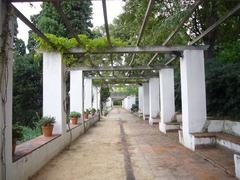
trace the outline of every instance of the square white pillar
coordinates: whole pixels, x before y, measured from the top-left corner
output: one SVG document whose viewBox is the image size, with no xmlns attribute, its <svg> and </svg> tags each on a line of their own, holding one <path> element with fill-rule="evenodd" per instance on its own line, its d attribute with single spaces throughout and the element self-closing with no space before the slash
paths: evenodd
<svg viewBox="0 0 240 180">
<path fill-rule="evenodd" d="M 161 132 L 167 133 L 165 132 L 168 130 L 178 129 L 174 126 L 173 125 L 169 126 L 166 124 L 172 121 L 171 120 L 175 113 L 175 105 L 174 86 L 174 72 L 173 68 L 164 68 L 159 71 L 160 79 L 160 92 L 161 110 L 161 119 L 159 127 Z"/>
<path fill-rule="evenodd" d="M 85 78 L 84 81 L 84 110 L 89 109 L 93 108 L 92 107 L 93 99 L 93 94 L 92 96 L 93 92 L 92 83 L 92 79 L 88 78 Z"/>
<path fill-rule="evenodd" d="M 97 103 L 98 101 L 97 109 L 99 109 L 100 111 L 101 107 L 101 96 L 100 91 L 101 93 L 101 88 L 99 87 L 97 87 L 97 98 L 98 96 Z"/>
<path fill-rule="evenodd" d="M 143 118 L 144 120 L 148 120 L 149 112 L 149 83 L 144 83 L 143 86 Z"/>
<path fill-rule="evenodd" d="M 98 90 L 96 86 L 93 86 L 93 108 L 97 109 L 98 107 L 97 108 L 98 104 L 97 106 L 98 100 L 98 98 L 97 100 L 98 96 L 97 94 L 98 92 L 97 93 Z"/>
<path fill-rule="evenodd" d="M 75 70 L 77 71 L 71 71 L 70 74 L 70 112 L 75 111 L 80 112 L 83 117 L 83 80 L 83 71 L 79 70 Z"/>
<path fill-rule="evenodd" d="M 138 102 L 139 104 L 138 105 L 139 113 L 142 113 L 143 111 L 143 86 L 139 86 L 138 89 Z"/>
<path fill-rule="evenodd" d="M 238 179 L 240 179 L 240 155 L 236 154 L 234 154 L 234 160 L 235 170 L 235 174 Z"/>
<path fill-rule="evenodd" d="M 182 137 L 180 137 L 181 143 L 185 145 L 185 146 L 194 150 L 195 148 L 194 141 L 190 133 L 201 132 L 203 127 L 206 120 L 206 97 L 205 82 L 204 59 L 204 54 L 202 50 L 185 50 L 183 53 L 183 57 L 180 61 L 181 79 L 182 113 Z"/>
<path fill-rule="evenodd" d="M 43 116 L 50 116 L 55 117 L 56 121 L 54 125 L 53 133 L 56 134 L 63 134 L 63 136 L 66 132 L 66 115 L 64 111 L 64 103 L 66 91 L 64 77 L 64 66 L 62 62 L 62 56 L 60 53 L 52 52 L 44 52 L 43 55 Z"/>
<path fill-rule="evenodd" d="M 152 123 L 159 123 L 160 104 L 159 82 L 159 78 L 150 78 L 149 81 L 149 124 L 152 125 L 154 124 Z"/>
<path fill-rule="evenodd" d="M 0 58 L 0 98 L 1 96 L 0 105 L 0 155 L 4 155 L 5 163 L 1 157 L 0 159 L 0 179 L 11 179 L 12 167 L 12 99 L 13 77 L 13 52 L 12 54 L 13 45 L 14 23 L 14 18 L 9 11 L 7 1 L 0 0 L 0 51 L 4 45 L 6 53 L 6 58 Z M 8 28 L 5 21 L 6 17 L 8 20 Z M 0 57 L 4 57 L 2 50 Z M 7 33 L 2 31 L 6 30 Z M 5 147 L 3 150 L 3 145 Z M 4 43 L 4 39 L 6 40 Z M 3 138 L 5 141 L 4 143 Z M 6 16 L 9 15 L 9 17 Z"/>
</svg>

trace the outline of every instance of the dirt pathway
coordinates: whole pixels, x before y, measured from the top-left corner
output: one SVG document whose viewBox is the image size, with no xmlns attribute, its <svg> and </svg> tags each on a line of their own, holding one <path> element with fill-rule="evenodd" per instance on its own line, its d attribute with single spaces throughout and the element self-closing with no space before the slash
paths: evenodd
<svg viewBox="0 0 240 180">
<path fill-rule="evenodd" d="M 77 139 L 70 148 L 70 150 L 64 151 L 50 162 L 31 179 L 36 180 L 110 180 L 131 180 L 138 179 L 142 180 L 161 179 L 171 180 L 172 179 L 201 179 L 205 180 L 210 179 L 234 179 L 226 174 L 220 169 L 207 162 L 199 155 L 185 148 L 176 141 L 175 134 L 164 135 L 160 133 L 157 126 L 149 126 L 148 123 L 127 112 L 126 110 L 119 108 L 114 108 L 105 119 L 99 122 L 84 135 Z"/>
</svg>

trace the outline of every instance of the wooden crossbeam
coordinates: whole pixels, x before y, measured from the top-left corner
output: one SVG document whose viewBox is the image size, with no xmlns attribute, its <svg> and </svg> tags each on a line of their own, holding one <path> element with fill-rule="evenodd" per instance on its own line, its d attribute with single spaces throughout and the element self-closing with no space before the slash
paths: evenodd
<svg viewBox="0 0 240 180">
<path fill-rule="evenodd" d="M 216 22 L 208 28 L 200 35 L 196 38 L 187 44 L 192 45 L 194 44 L 201 39 L 206 35 L 213 30 L 219 25 L 232 15 L 240 9 L 240 3 L 236 6 L 224 16 L 221 18 Z"/>
<path fill-rule="evenodd" d="M 104 16 L 105 28 L 107 39 L 109 46 L 112 47 L 112 45 L 110 37 L 109 29 L 108 24 L 107 11 L 106 0 L 102 0 L 103 14 Z"/>
<path fill-rule="evenodd" d="M 162 66 L 156 66 L 152 67 L 146 66 L 133 66 L 135 67 L 127 66 L 115 66 L 111 67 L 113 66 L 103 67 L 76 67 L 68 68 L 67 70 L 71 71 L 76 70 L 81 70 L 86 72 L 87 71 L 135 71 L 142 70 L 149 71 L 154 70 L 158 70 L 168 67 L 164 65 Z"/>
<path fill-rule="evenodd" d="M 145 11 L 145 15 L 141 26 L 139 32 L 137 41 L 136 46 L 139 46 L 140 43 L 145 29 L 148 19 L 149 18 L 153 3 L 154 3 L 154 0 L 149 0 L 146 12 Z M 134 61 L 135 57 L 136 54 L 133 54 L 131 62 L 129 63 L 130 67 Z"/>
<path fill-rule="evenodd" d="M 53 46 L 54 47 L 48 38 L 49 37 L 47 37 L 32 23 L 17 9 L 14 5 L 10 3 L 10 7 L 11 7 L 15 15 L 24 23 L 31 29 L 32 29 L 34 33 L 35 33 L 40 37 L 46 42 Z"/>
<path fill-rule="evenodd" d="M 171 41 L 170 40 L 174 38 L 174 37 L 179 31 L 184 24 L 190 17 L 192 14 L 196 9 L 204 0 L 199 0 L 195 2 L 191 7 L 188 13 L 187 14 L 178 25 L 170 34 L 163 43 L 162 45 L 164 46 L 169 45 L 167 44 Z M 157 52 L 150 60 L 147 65 L 149 65 L 156 59 L 159 54 Z"/>
<path fill-rule="evenodd" d="M 104 51 L 96 51 L 91 53 L 94 54 L 99 54 L 118 53 L 166 53 L 181 52 L 185 50 L 207 50 L 209 46 L 207 45 L 203 45 L 205 46 L 173 46 L 169 47 L 165 46 L 150 46 L 138 47 L 132 46 L 118 47 L 114 47 L 107 49 Z M 67 54 L 71 53 L 72 54 L 79 54 L 86 53 L 86 51 L 84 49 L 80 48 L 71 48 L 68 53 L 65 54 Z"/>
</svg>

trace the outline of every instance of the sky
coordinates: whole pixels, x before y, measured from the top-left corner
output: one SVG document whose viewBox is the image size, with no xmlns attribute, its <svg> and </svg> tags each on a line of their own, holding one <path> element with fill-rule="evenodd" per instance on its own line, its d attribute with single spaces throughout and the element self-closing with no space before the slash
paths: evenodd
<svg viewBox="0 0 240 180">
<path fill-rule="evenodd" d="M 30 16 L 35 14 L 39 14 L 40 10 L 41 12 L 41 6 L 40 8 L 41 3 L 37 2 L 33 2 L 35 3 L 14 3 L 15 7 L 30 20 Z M 110 24 L 113 20 L 113 19 L 123 12 L 123 10 L 122 8 L 124 4 L 124 2 L 119 0 L 112 0 L 110 1 L 106 1 L 107 5 L 108 21 Z M 93 18 L 92 22 L 94 26 L 94 27 L 103 25 L 104 23 L 103 13 L 102 6 L 102 2 L 100 1 L 93 1 Z M 25 44 L 27 44 L 28 38 L 28 31 L 30 30 L 22 21 L 18 19 L 18 33 L 17 37 L 23 40 L 24 40 Z"/>
</svg>

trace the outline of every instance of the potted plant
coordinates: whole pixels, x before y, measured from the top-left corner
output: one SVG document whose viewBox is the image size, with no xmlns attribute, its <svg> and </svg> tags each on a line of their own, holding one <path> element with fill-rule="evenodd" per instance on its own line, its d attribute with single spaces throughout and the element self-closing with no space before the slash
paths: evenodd
<svg viewBox="0 0 240 180">
<path fill-rule="evenodd" d="M 77 124 L 79 116 L 80 118 L 81 116 L 82 115 L 78 112 L 74 111 L 70 113 L 71 120 L 72 124 Z"/>
<path fill-rule="evenodd" d="M 39 122 L 39 125 L 42 129 L 43 135 L 46 137 L 50 137 L 52 136 L 53 126 L 54 128 L 55 119 L 54 117 L 46 116 L 44 116 L 44 118 L 43 116 Z"/>
<path fill-rule="evenodd" d="M 94 116 L 96 112 L 96 109 L 94 108 L 92 108 L 91 111 L 92 116 Z"/>
<path fill-rule="evenodd" d="M 16 147 L 17 140 L 18 141 L 19 141 L 23 139 L 23 128 L 17 124 L 15 124 L 14 126 L 13 124 L 12 131 L 12 154 L 14 155 Z"/>
<path fill-rule="evenodd" d="M 84 113 L 84 119 L 88 119 L 89 111 L 87 108 L 86 111 Z"/>
</svg>

